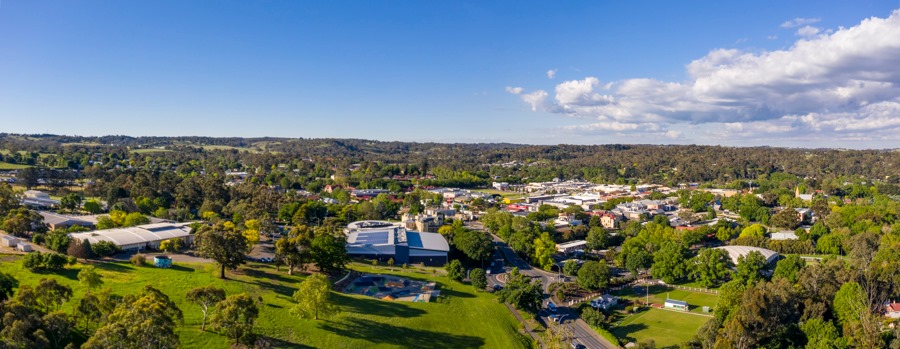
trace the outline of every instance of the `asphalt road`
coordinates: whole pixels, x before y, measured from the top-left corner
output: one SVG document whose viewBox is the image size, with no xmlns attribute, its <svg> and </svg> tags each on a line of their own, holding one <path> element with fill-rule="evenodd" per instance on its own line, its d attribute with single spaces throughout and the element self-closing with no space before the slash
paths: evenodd
<svg viewBox="0 0 900 349">
<path fill-rule="evenodd" d="M 609 349 L 618 348 L 618 346 L 614 345 L 594 331 L 587 323 L 578 317 L 578 313 L 573 309 L 558 304 L 558 309 L 557 313 L 566 315 L 563 319 L 562 323 L 569 328 L 574 340 L 591 349 Z M 544 296 L 545 300 L 549 300 L 549 294 L 547 294 L 547 289 L 552 282 L 556 281 L 557 277 L 556 273 L 549 273 L 532 267 L 522 259 L 503 241 L 498 236 L 491 234 L 493 240 L 499 251 L 511 265 L 519 269 L 521 274 L 527 275 L 541 280 L 545 292 Z M 495 264 L 488 282 L 491 284 L 505 284 L 496 279 L 501 271 Z M 546 319 L 547 313 L 543 311 L 540 315 L 542 319 Z M 503 272 L 509 271 L 504 269 Z"/>
</svg>

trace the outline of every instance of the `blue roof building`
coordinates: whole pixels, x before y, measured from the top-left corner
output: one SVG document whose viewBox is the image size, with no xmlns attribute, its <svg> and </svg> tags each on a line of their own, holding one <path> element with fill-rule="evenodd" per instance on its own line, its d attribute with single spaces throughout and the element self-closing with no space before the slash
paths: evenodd
<svg viewBox="0 0 900 349">
<path fill-rule="evenodd" d="M 440 266 L 446 264 L 449 250 L 449 244 L 443 236 L 437 233 L 431 233 L 408 231 L 401 227 L 392 227 L 387 229 L 363 230 L 349 233 L 347 239 L 347 253 L 352 257 L 370 259 L 387 260 L 393 258 L 395 264 L 415 264 L 422 263 L 433 266 Z"/>
</svg>

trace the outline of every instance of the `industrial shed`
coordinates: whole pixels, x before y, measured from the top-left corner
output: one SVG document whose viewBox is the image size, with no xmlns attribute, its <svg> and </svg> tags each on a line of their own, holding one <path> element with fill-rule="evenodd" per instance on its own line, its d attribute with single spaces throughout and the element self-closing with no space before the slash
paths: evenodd
<svg viewBox="0 0 900 349">
<path fill-rule="evenodd" d="M 183 239 L 187 245 L 193 244 L 193 237 L 189 223 L 157 223 L 131 227 L 110 229 L 79 233 L 70 234 L 71 239 L 87 240 L 92 244 L 102 241 L 112 242 L 122 250 L 128 252 L 136 252 L 151 249 L 158 249 L 160 242 L 170 239 L 179 238 Z"/>
</svg>

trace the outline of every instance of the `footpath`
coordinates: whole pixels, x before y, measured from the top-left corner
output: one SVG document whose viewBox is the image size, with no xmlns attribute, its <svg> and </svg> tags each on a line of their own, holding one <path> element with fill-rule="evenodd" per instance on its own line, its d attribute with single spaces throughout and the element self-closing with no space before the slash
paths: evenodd
<svg viewBox="0 0 900 349">
<path fill-rule="evenodd" d="M 535 333 L 531 327 L 519 313 L 519 312 L 514 309 L 510 304 L 504 303 L 504 304 L 508 309 L 524 327 L 526 332 L 536 341 L 539 343 L 539 348 L 545 348 L 546 346 L 541 337 L 536 333 Z"/>
</svg>

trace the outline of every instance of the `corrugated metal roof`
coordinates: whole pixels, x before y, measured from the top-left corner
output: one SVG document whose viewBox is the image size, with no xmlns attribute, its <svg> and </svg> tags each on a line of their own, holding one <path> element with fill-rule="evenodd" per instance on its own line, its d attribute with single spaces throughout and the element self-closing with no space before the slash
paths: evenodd
<svg viewBox="0 0 900 349">
<path fill-rule="evenodd" d="M 688 305 L 689 304 L 685 301 L 676 300 L 668 299 L 667 299 L 665 302 L 665 303 L 683 306 L 687 307 Z"/>
<path fill-rule="evenodd" d="M 70 237 L 74 239 L 87 240 L 92 243 L 103 241 L 108 241 L 120 246 L 133 245 L 154 242 L 176 238 L 183 238 L 189 236 L 191 229 L 188 223 L 159 223 L 123 228 L 118 228 L 70 234 Z"/>
<path fill-rule="evenodd" d="M 749 246 L 722 246 L 715 248 L 726 250 L 735 265 L 739 264 L 738 263 L 738 258 L 746 255 L 753 251 L 756 251 L 762 254 L 763 257 L 766 258 L 767 262 L 771 262 L 773 260 L 778 256 L 777 252 L 767 249 L 757 247 Z"/>
<path fill-rule="evenodd" d="M 445 238 L 439 233 L 415 232 L 409 231 L 406 233 L 407 239 L 407 243 L 410 248 L 449 252 L 449 245 Z"/>
</svg>

